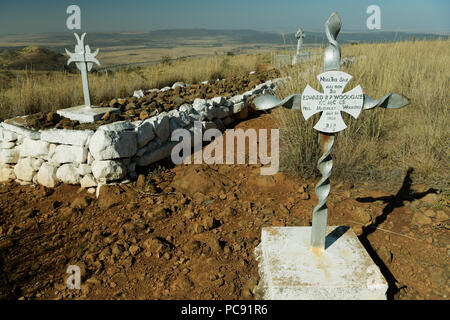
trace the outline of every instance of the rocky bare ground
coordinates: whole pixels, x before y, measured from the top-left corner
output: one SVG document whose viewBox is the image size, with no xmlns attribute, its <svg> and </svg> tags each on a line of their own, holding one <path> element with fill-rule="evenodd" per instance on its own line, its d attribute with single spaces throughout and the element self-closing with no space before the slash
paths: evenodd
<svg viewBox="0 0 450 320">
<path fill-rule="evenodd" d="M 260 165 L 183 165 L 175 167 L 161 163 L 138 175 L 136 182 L 102 187 L 98 198 L 76 186 L 64 185 L 51 189 L 40 186 L 21 186 L 15 183 L 0 184 L 0 277 L 2 298 L 27 299 L 251 299 L 259 297 L 255 289 L 259 280 L 257 265 L 253 253 L 260 240 L 261 228 L 265 226 L 310 226 L 312 212 L 317 200 L 314 191 L 314 181 L 306 181 L 280 173 L 270 176 L 260 176 Z M 450 288 L 448 284 L 450 243 L 448 236 L 450 210 L 438 193 L 424 185 L 415 185 L 405 172 L 405 180 L 389 186 L 332 182 L 332 191 L 329 200 L 329 225 L 350 225 L 380 268 L 390 284 L 389 297 L 396 299 L 448 299 Z M 66 290 L 67 266 L 76 264 L 82 269 L 82 290 Z M 272 128 L 273 120 L 269 113 L 239 123 L 240 128 Z"/>
</svg>

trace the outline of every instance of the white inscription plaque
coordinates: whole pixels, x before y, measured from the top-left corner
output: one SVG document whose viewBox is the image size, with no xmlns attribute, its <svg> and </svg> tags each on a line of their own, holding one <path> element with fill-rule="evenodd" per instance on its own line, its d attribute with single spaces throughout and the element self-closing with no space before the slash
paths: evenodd
<svg viewBox="0 0 450 320">
<path fill-rule="evenodd" d="M 364 100 L 362 88 L 359 85 L 353 89 L 345 93 L 343 91 L 346 85 L 353 76 L 341 71 L 327 71 L 317 76 L 318 79 L 322 86 L 324 93 L 320 93 L 308 85 L 306 87 L 302 94 L 301 103 L 302 114 L 306 120 L 316 113 L 321 112 L 323 113 L 314 128 L 319 131 L 329 133 L 333 133 L 341 131 L 347 128 L 341 116 L 341 112 L 345 112 L 351 115 L 356 119 L 359 115 L 362 109 Z"/>
</svg>

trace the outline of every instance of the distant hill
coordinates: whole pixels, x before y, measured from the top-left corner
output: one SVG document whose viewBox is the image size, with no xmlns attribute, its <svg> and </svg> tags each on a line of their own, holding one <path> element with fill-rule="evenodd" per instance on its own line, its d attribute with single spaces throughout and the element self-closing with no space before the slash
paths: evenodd
<svg viewBox="0 0 450 320">
<path fill-rule="evenodd" d="M 237 30 L 187 29 L 170 29 L 144 32 L 119 32 L 109 33 L 89 32 L 86 41 L 94 51 L 97 48 L 108 48 L 108 50 L 118 50 L 122 47 L 136 46 L 140 48 L 163 48 L 178 47 L 186 45 L 209 46 L 220 47 L 227 44 L 241 45 L 250 44 L 273 45 L 296 44 L 295 31 L 288 33 L 258 31 L 245 29 Z M 63 53 L 65 47 L 72 51 L 75 44 L 75 39 L 72 32 L 56 33 L 29 35 L 10 35 L 0 36 L 0 49 L 16 49 L 31 45 L 48 48 L 54 51 Z M 448 39 L 448 36 L 432 34 L 382 31 L 377 31 L 350 33 L 344 31 L 339 34 L 338 40 L 340 44 L 353 43 L 364 43 L 387 42 L 418 40 L 434 40 L 440 38 Z M 325 32 L 311 32 L 306 30 L 305 44 L 323 44 L 327 43 Z"/>
<path fill-rule="evenodd" d="M 7 49 L 0 52 L 0 66 L 2 69 L 15 70 L 20 70 L 31 69 L 39 71 L 60 71 L 64 70 L 69 71 L 74 71 L 74 66 L 67 66 L 67 57 L 64 55 L 47 49 L 34 46 L 30 46 L 16 50 Z"/>
</svg>

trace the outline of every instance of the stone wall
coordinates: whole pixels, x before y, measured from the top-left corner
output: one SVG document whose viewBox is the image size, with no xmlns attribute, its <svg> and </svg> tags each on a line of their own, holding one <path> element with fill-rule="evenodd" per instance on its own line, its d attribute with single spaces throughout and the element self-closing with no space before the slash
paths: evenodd
<svg viewBox="0 0 450 320">
<path fill-rule="evenodd" d="M 40 184 L 50 188 L 60 183 L 79 184 L 84 188 L 92 188 L 105 183 L 136 178 L 136 166 L 144 167 L 169 156 L 175 143 L 170 140 L 171 132 L 179 128 L 193 129 L 194 121 L 201 121 L 204 130 L 208 128 L 217 128 L 222 130 L 236 118 L 245 119 L 248 112 L 246 100 L 253 96 L 271 92 L 281 79 L 267 81 L 244 93 L 230 98 L 218 97 L 207 100 L 196 98 L 192 105 L 184 104 L 177 109 L 162 113 L 142 121 L 122 121 L 100 126 L 96 131 L 85 130 L 52 129 L 36 131 L 22 127 L 18 124 L 8 121 L 0 123 L 0 183 L 14 180 L 22 184 Z"/>
</svg>

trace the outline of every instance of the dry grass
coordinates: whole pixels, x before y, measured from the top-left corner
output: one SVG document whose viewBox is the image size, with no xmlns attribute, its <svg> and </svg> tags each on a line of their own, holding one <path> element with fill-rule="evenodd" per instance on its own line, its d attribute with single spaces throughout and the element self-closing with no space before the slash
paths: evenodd
<svg viewBox="0 0 450 320">
<path fill-rule="evenodd" d="M 410 98 L 410 104 L 399 110 L 365 110 L 356 120 L 345 114 L 344 119 L 349 128 L 338 134 L 333 151 L 333 177 L 344 180 L 379 180 L 401 182 L 408 167 L 415 168 L 414 177 L 416 182 L 420 181 L 448 190 L 450 145 L 449 132 L 449 102 L 450 62 L 449 41 L 442 41 L 423 41 L 382 44 L 349 45 L 342 47 L 342 57 L 356 57 L 356 63 L 342 70 L 354 76 L 345 89 L 349 90 L 360 83 L 364 92 L 374 98 L 379 98 L 387 93 L 400 93 Z M 93 104 L 118 97 L 131 96 L 136 89 L 160 88 L 178 81 L 194 83 L 208 79 L 225 78 L 257 69 L 263 60 L 268 61 L 269 55 L 216 56 L 178 61 L 109 74 L 91 75 L 90 80 Z M 0 90 L 0 117 L 5 118 L 41 111 L 48 111 L 83 103 L 81 80 L 78 74 L 24 72 L 14 79 L 11 88 Z M 317 133 L 313 128 L 318 119 L 318 115 L 305 122 L 300 112 L 280 108 L 274 111 L 281 131 L 281 165 L 285 170 L 309 177 L 317 175 L 316 163 L 318 158 Z M 318 60 L 282 70 L 283 76 L 292 76 L 292 81 L 284 88 L 278 90 L 279 97 L 302 92 L 307 84 L 322 91 L 316 76 L 322 71 L 322 55 L 318 55 Z"/>
<path fill-rule="evenodd" d="M 118 71 L 113 73 L 93 74 L 88 75 L 91 91 L 91 99 L 94 104 L 114 98 L 131 96 L 134 90 L 141 89 L 160 88 L 181 81 L 189 83 L 195 83 L 209 79 L 226 78 L 254 70 L 261 64 L 261 57 L 252 55 L 241 55 L 232 57 L 222 56 L 215 56 L 203 58 L 199 58 L 154 65 L 143 68 L 137 68 L 130 71 Z M 30 71 L 20 73 L 13 79 L 8 88 L 0 88 L 0 117 L 4 119 L 19 115 L 29 114 L 41 111 L 45 112 L 82 104 L 83 100 L 81 78 L 79 74 L 72 74 L 59 72 L 41 73 Z"/>
<path fill-rule="evenodd" d="M 360 83 L 364 92 L 374 98 L 379 98 L 387 93 L 401 93 L 409 98 L 410 104 L 402 109 L 396 110 L 365 110 L 356 120 L 345 114 L 344 119 L 348 126 L 346 130 L 337 134 L 333 154 L 333 177 L 348 180 L 368 180 L 401 181 L 407 168 L 413 167 L 415 180 L 425 182 L 441 188 L 448 189 L 450 178 L 449 172 L 450 134 L 449 94 L 450 62 L 449 40 L 445 41 L 422 41 L 387 44 L 370 44 L 342 47 L 342 57 L 356 57 L 356 63 L 342 70 L 354 76 L 344 91 L 348 91 Z M 318 119 L 317 115 L 312 119 L 305 122 L 300 112 L 280 108 L 275 113 L 281 132 L 281 142 L 282 146 L 281 163 L 286 170 L 306 176 L 317 174 L 315 167 L 318 157 L 317 132 L 312 128 Z M 292 76 L 293 82 L 277 92 L 280 98 L 293 93 L 301 93 L 307 84 L 322 92 L 322 88 L 315 76 L 322 71 L 322 60 L 284 70 L 284 75 Z M 309 72 L 316 65 L 315 71 Z"/>
</svg>

